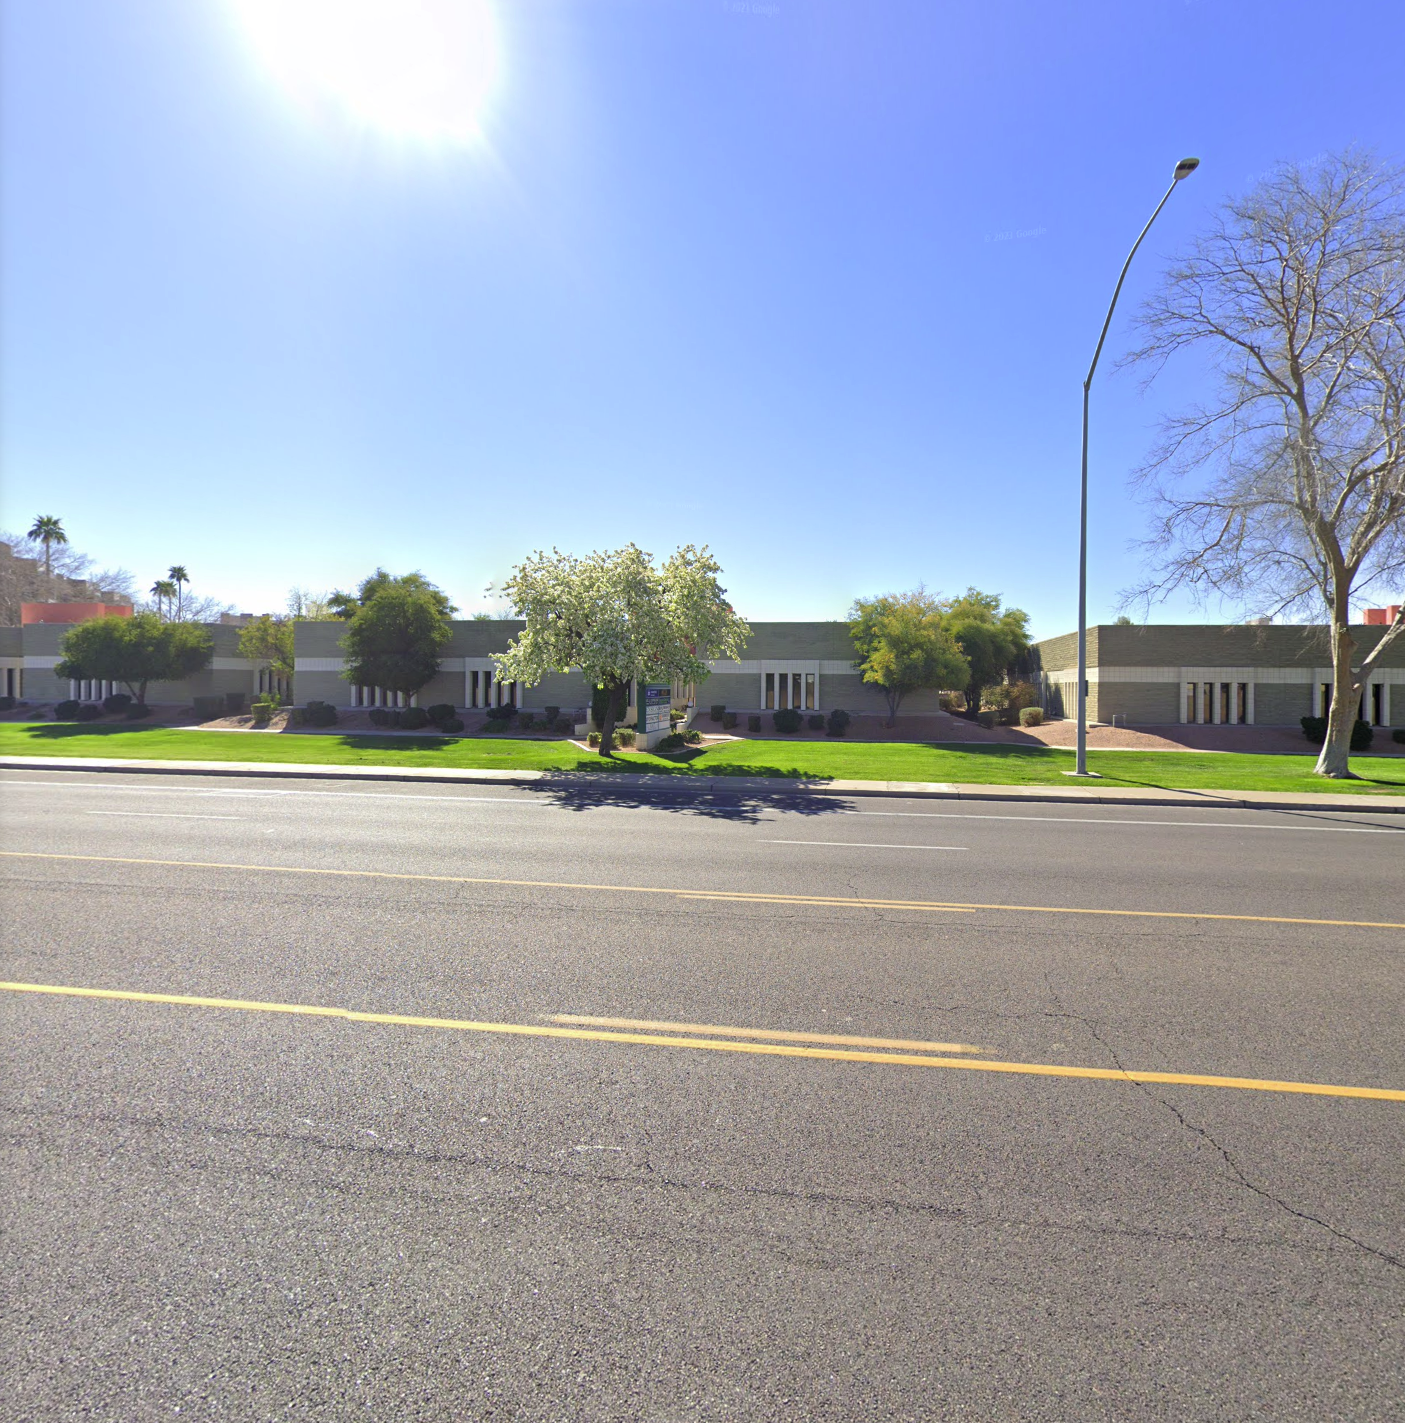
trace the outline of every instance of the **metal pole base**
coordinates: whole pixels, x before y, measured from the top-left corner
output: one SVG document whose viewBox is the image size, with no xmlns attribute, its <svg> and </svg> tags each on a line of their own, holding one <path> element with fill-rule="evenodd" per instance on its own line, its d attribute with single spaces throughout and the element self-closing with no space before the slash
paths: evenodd
<svg viewBox="0 0 1405 1423">
<path fill-rule="evenodd" d="M 1089 771 L 1080 772 L 1075 770 L 1061 772 L 1066 776 L 1079 778 L 1098 779 L 1102 778 L 1100 773 Z"/>
</svg>

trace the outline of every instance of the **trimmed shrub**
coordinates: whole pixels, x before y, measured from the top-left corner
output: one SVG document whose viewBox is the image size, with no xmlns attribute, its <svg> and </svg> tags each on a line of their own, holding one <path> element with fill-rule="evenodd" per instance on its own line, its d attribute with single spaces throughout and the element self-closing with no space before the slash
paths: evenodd
<svg viewBox="0 0 1405 1423">
<path fill-rule="evenodd" d="M 739 720 L 738 714 L 733 712 L 724 712 L 722 719 L 722 725 L 724 730 L 732 730 L 737 727 Z"/>
<path fill-rule="evenodd" d="M 812 731 L 820 731 L 824 729 L 825 723 L 825 716 L 821 713 L 814 713 L 808 716 L 807 721 L 808 729 Z"/>
<path fill-rule="evenodd" d="M 994 710 L 983 710 L 976 713 L 975 720 L 980 726 L 986 729 L 994 729 L 999 721 L 1000 713 Z"/>
<path fill-rule="evenodd" d="M 133 698 L 127 693 L 113 693 L 103 699 L 102 706 L 103 712 L 111 715 L 124 714 L 133 703 Z"/>
<path fill-rule="evenodd" d="M 702 740 L 702 736 L 700 732 L 694 729 L 690 729 L 683 734 L 683 739 L 687 745 L 700 745 Z M 1399 739 L 1405 740 L 1405 736 Z"/>
<path fill-rule="evenodd" d="M 1405 728 L 1398 728 L 1392 731 L 1392 738 L 1396 743 L 1405 744 Z"/>
<path fill-rule="evenodd" d="M 369 719 L 374 726 L 385 727 L 392 725 L 393 718 L 390 710 L 382 707 L 372 707 L 368 713 Z"/>
<path fill-rule="evenodd" d="M 1325 740 L 1327 728 L 1327 717 L 1301 717 L 1300 722 L 1307 740 L 1314 745 L 1321 745 Z M 1357 719 L 1352 730 L 1349 745 L 1350 751 L 1363 751 L 1369 748 L 1373 740 L 1374 730 L 1372 726 L 1363 720 Z"/>
<path fill-rule="evenodd" d="M 1027 706 L 1020 709 L 1019 716 L 1019 724 L 1024 727 L 1033 727 L 1043 725 L 1044 713 L 1042 708 L 1037 706 Z"/>
<path fill-rule="evenodd" d="M 325 727 L 337 724 L 338 716 L 336 709 L 332 706 L 324 702 L 308 703 L 303 718 L 306 724 L 316 727 Z"/>
<path fill-rule="evenodd" d="M 196 717 L 202 720 L 209 720 L 223 716 L 225 712 L 225 698 L 221 695 L 202 695 L 193 697 L 193 706 Z M 278 706 L 278 699 L 270 694 L 270 699 L 273 706 Z"/>
<path fill-rule="evenodd" d="M 78 709 L 76 716 L 76 721 L 85 722 L 97 720 L 102 714 L 102 708 L 97 704 L 82 704 Z"/>
<path fill-rule="evenodd" d="M 0 712 L 13 710 L 16 704 L 16 697 L 9 695 L 0 696 Z"/>
<path fill-rule="evenodd" d="M 722 722 L 726 714 L 725 706 L 721 704 L 710 705 L 710 719 L 715 723 Z"/>
<path fill-rule="evenodd" d="M 747 730 L 753 732 L 759 732 L 762 728 L 760 714 L 753 713 L 748 715 L 747 720 Z"/>
<path fill-rule="evenodd" d="M 613 735 L 611 749 L 635 746 L 636 733 L 632 728 L 622 727 L 617 729 Z M 600 746 L 602 733 L 598 730 L 593 730 L 587 733 L 587 743 L 592 749 Z"/>
<path fill-rule="evenodd" d="M 240 714 L 244 709 L 246 697 L 244 692 L 236 691 L 225 692 L 225 709 L 227 714 Z"/>
<path fill-rule="evenodd" d="M 432 723 L 439 724 L 453 718 L 456 713 L 455 707 L 450 704 L 441 703 L 432 705 L 426 709 L 427 716 Z"/>
<path fill-rule="evenodd" d="M 548 725 L 555 722 L 561 715 L 561 708 L 558 706 L 547 706 L 544 710 L 544 716 L 545 720 Z"/>
<path fill-rule="evenodd" d="M 783 708 L 773 713 L 773 724 L 777 732 L 785 734 L 792 734 L 799 731 L 803 721 L 802 714 L 794 708 Z"/>
<path fill-rule="evenodd" d="M 678 733 L 671 733 L 660 740 L 656 748 L 659 752 L 671 752 L 679 750 L 685 745 L 684 736 Z"/>
<path fill-rule="evenodd" d="M 399 723 L 400 727 L 406 730 L 414 731 L 423 729 L 429 725 L 431 720 L 427 711 L 423 708 L 411 706 L 400 711 Z"/>
<path fill-rule="evenodd" d="M 839 737 L 844 735 L 851 719 L 848 713 L 839 709 L 834 709 L 829 715 L 827 721 L 827 735 Z"/>
<path fill-rule="evenodd" d="M 465 728 L 465 722 L 460 718 L 455 716 L 440 723 L 438 729 L 445 734 L 455 734 L 462 733 Z"/>
<path fill-rule="evenodd" d="M 536 724 L 536 718 L 535 713 L 528 711 L 524 711 L 519 714 L 518 721 L 518 727 L 524 730 L 529 730 L 535 728 Z"/>
<path fill-rule="evenodd" d="M 149 718 L 152 714 L 152 708 L 142 703 L 135 703 L 125 712 L 125 719 L 134 721 Z"/>
<path fill-rule="evenodd" d="M 76 699 L 66 699 L 61 701 L 55 706 L 53 715 L 56 721 L 71 721 L 76 719 L 81 704 Z"/>
</svg>

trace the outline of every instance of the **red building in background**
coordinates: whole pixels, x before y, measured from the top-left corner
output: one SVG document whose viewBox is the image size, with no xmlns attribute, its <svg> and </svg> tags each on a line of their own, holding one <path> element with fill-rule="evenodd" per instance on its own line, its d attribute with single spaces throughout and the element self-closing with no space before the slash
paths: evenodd
<svg viewBox="0 0 1405 1423">
<path fill-rule="evenodd" d="M 21 625 L 40 624 L 74 624 L 105 616 L 131 616 L 134 610 L 130 604 L 111 604 L 95 602 L 27 602 L 21 604 Z"/>
</svg>

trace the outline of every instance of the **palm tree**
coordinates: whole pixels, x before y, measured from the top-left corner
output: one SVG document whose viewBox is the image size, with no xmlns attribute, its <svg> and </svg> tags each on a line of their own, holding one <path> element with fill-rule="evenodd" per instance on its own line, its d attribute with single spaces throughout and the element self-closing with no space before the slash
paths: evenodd
<svg viewBox="0 0 1405 1423">
<path fill-rule="evenodd" d="M 176 598 L 177 602 L 176 615 L 176 620 L 180 620 L 183 610 L 183 585 L 190 580 L 186 567 L 179 565 L 174 565 L 168 571 L 168 579 L 176 585 Z"/>
<path fill-rule="evenodd" d="M 55 543 L 63 545 L 68 543 L 68 538 L 59 519 L 52 516 L 38 516 L 26 537 L 42 542 L 44 549 L 45 573 L 46 577 L 52 577 L 51 558 L 51 545 Z"/>
<path fill-rule="evenodd" d="M 159 612 L 164 616 L 166 615 L 166 605 L 177 596 L 177 585 L 169 579 L 159 579 L 152 586 L 150 592 L 156 598 Z"/>
</svg>

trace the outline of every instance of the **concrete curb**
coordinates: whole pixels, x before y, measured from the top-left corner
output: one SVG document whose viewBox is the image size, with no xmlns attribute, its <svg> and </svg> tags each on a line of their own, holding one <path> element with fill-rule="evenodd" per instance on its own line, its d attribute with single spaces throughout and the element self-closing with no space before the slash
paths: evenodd
<svg viewBox="0 0 1405 1423">
<path fill-rule="evenodd" d="M 1405 815 L 1405 796 L 1318 794 L 1205 790 L 1140 790 L 1116 787 L 1105 788 L 836 780 L 817 782 L 772 778 L 681 776 L 641 773 L 344 766 L 310 763 L 224 762 L 101 758 L 0 756 L 0 769 L 332 780 L 354 780 L 521 786 L 554 791 L 643 792 L 692 795 L 724 793 L 781 798 L 801 796 L 860 796 L 942 800 L 1075 804 L 1294 810 L 1347 810 Z"/>
</svg>

